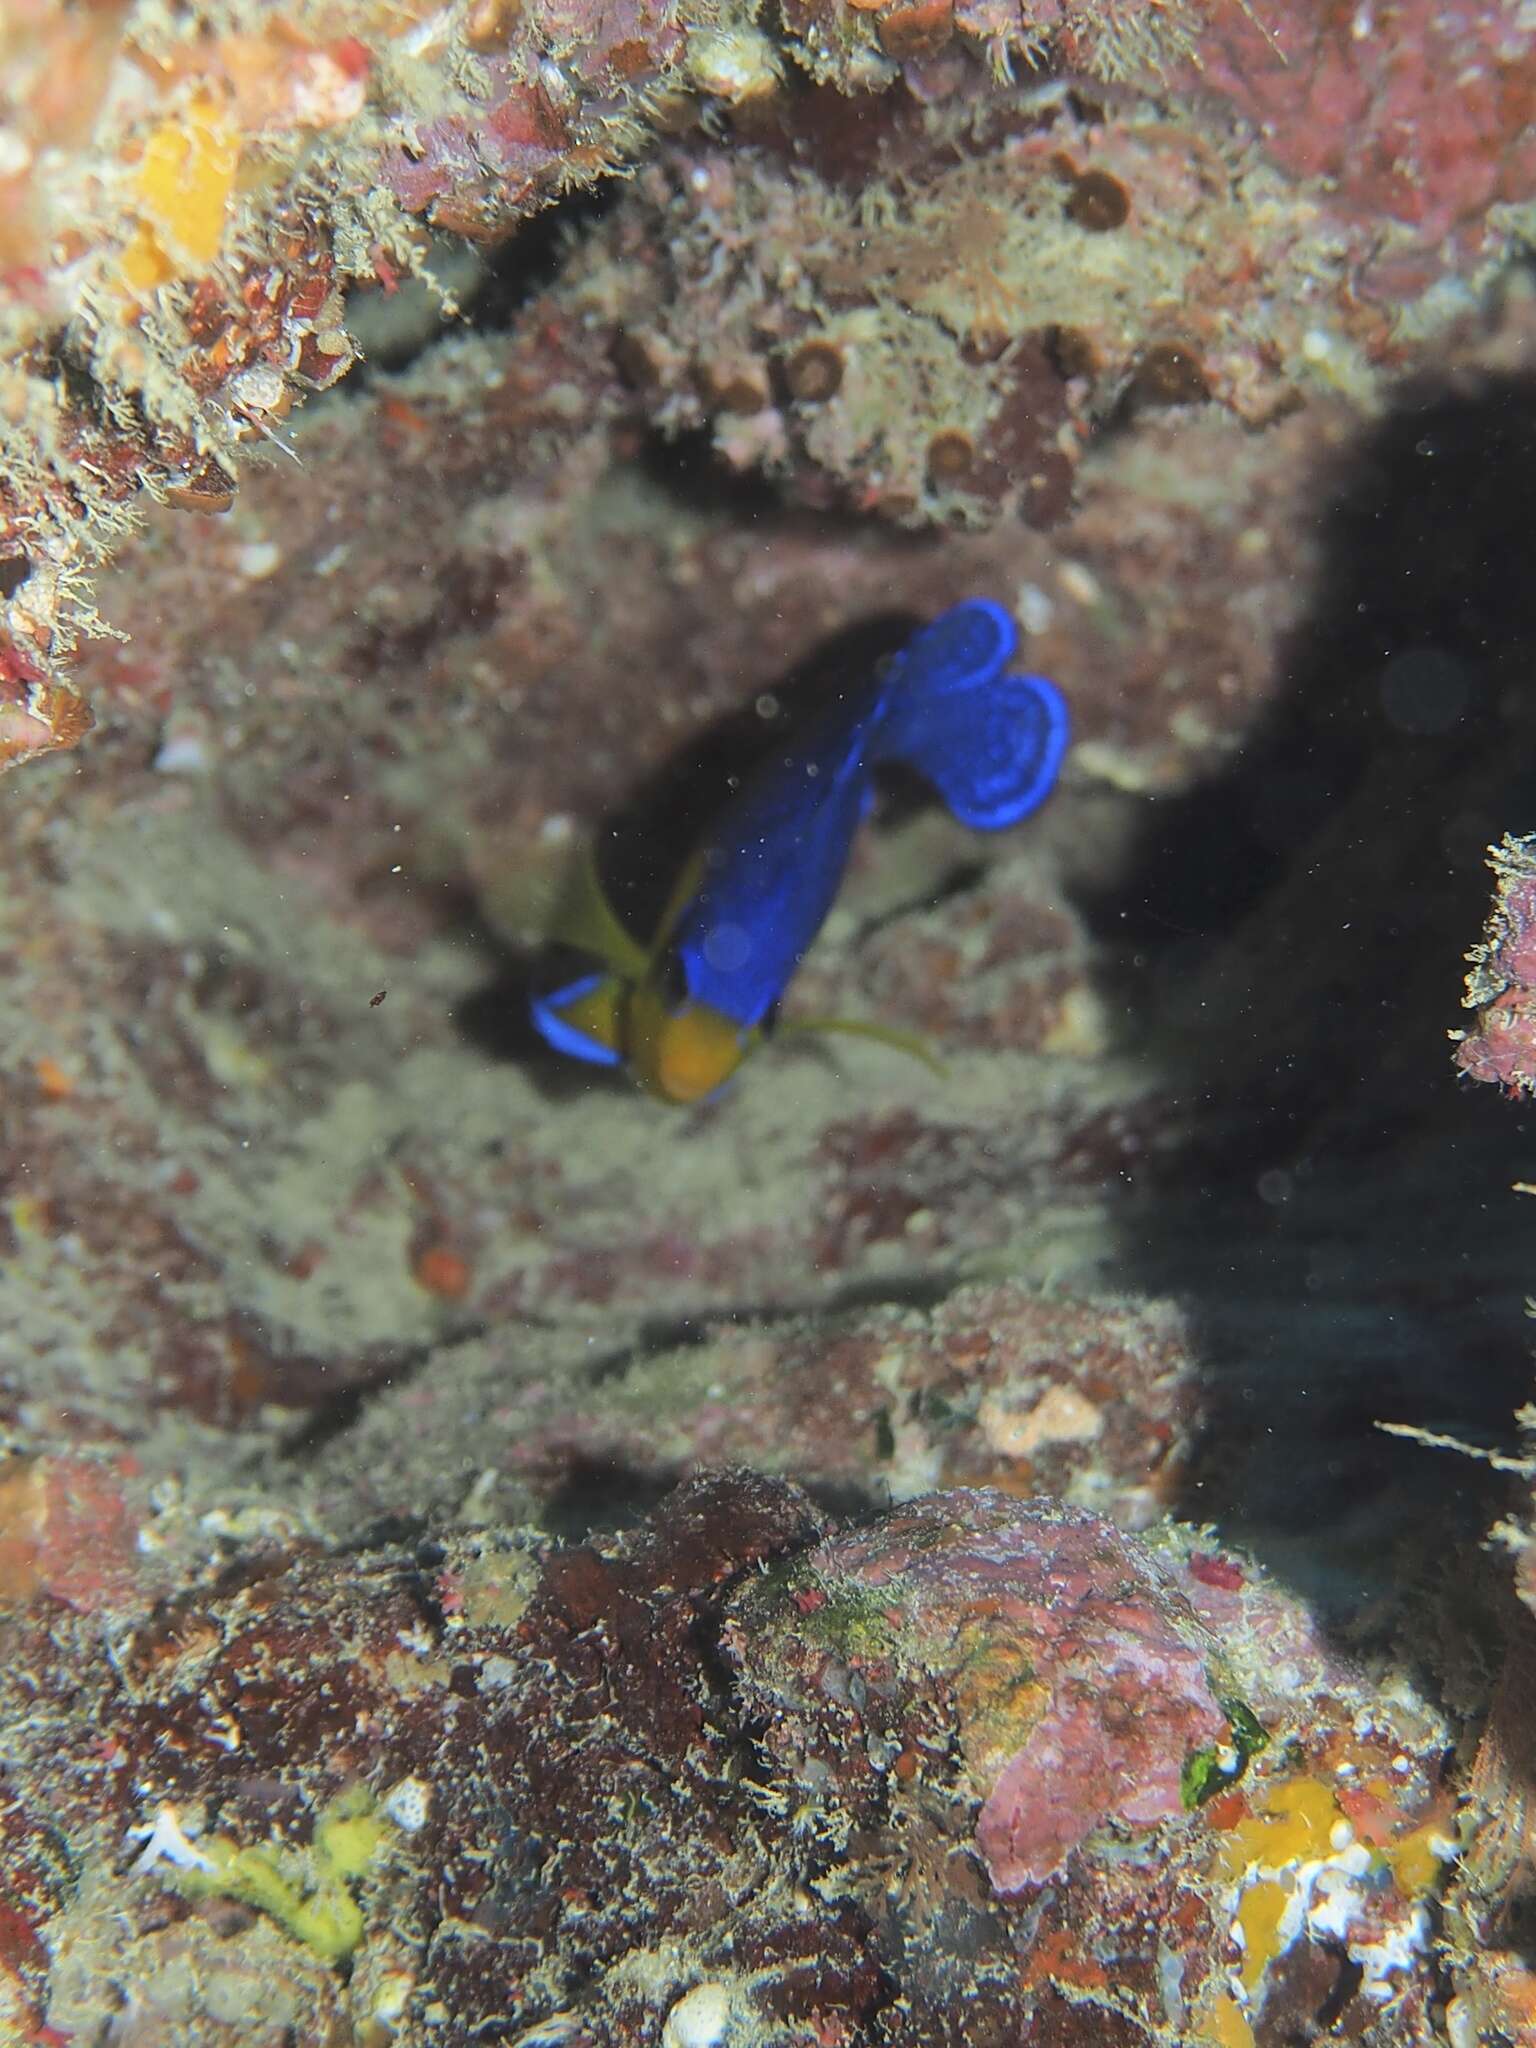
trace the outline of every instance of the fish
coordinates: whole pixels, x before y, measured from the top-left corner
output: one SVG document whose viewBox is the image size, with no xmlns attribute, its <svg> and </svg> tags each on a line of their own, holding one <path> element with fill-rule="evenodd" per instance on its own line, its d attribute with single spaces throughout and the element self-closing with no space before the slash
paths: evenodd
<svg viewBox="0 0 1536 2048">
<path fill-rule="evenodd" d="M 1056 684 L 1039 675 L 1007 673 L 1019 638 L 1013 616 L 992 599 L 974 598 L 958 603 L 918 630 L 900 650 L 855 682 L 798 736 L 770 752 L 731 795 L 685 865 L 648 944 L 629 930 L 606 898 L 593 860 L 585 864 L 559 923 L 559 939 L 592 961 L 588 971 L 531 1000 L 531 1023 L 548 1046 L 579 1061 L 625 1069 L 644 1091 L 661 1101 L 685 1106 L 714 1097 L 776 1026 L 784 993 L 834 904 L 861 824 L 874 802 L 876 772 L 900 762 L 926 779 L 957 821 L 980 832 L 1007 829 L 1038 809 L 1056 783 L 1069 740 L 1068 706 Z M 803 1018 L 782 1028 L 848 1030 L 914 1049 L 908 1037 L 874 1022 Z"/>
</svg>

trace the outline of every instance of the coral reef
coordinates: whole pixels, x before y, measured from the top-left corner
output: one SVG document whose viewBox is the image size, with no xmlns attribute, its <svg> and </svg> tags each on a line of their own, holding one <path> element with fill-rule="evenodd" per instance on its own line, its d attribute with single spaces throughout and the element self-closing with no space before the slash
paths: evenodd
<svg viewBox="0 0 1536 2048">
<path fill-rule="evenodd" d="M 693 1331 L 690 1342 L 633 1362 L 611 1401 L 574 1414 L 556 1382 L 503 1390 L 494 1427 L 506 1437 L 508 1461 L 541 1504 L 555 1499 L 580 1465 L 626 1467 L 659 1484 L 695 1464 L 742 1463 L 857 1494 L 875 1475 L 898 1496 L 936 1484 L 988 1484 L 1022 1495 L 1046 1489 L 1134 1528 L 1147 1527 L 1174 1499 L 1199 1422 L 1199 1399 L 1181 1319 L 1168 1305 L 1049 1299 L 1018 1286 L 961 1287 L 930 1312 L 890 1308 L 832 1317 L 820 1313 L 742 1329 L 726 1323 Z M 379 1436 L 394 1428 L 378 1417 Z"/>
<path fill-rule="evenodd" d="M 293 10 L 31 0 L 9 11 L 0 50 L 0 453 L 0 760 L 73 745 L 89 724 L 66 664 L 80 634 L 100 629 L 90 577 L 130 529 L 140 493 L 203 514 L 230 506 L 246 449 L 277 443 L 294 399 L 334 385 L 354 359 L 343 296 L 359 284 L 390 292 L 429 264 L 428 232 L 495 243 L 550 200 L 655 153 L 644 183 L 574 267 L 568 291 L 652 415 L 673 429 L 706 420 L 728 461 L 789 479 L 798 492 L 921 522 L 1059 516 L 1086 436 L 1123 410 L 1215 400 L 1248 421 L 1268 419 L 1319 387 L 1370 400 L 1381 372 L 1422 357 L 1530 237 L 1529 23 L 1496 0 L 1417 30 L 1400 9 L 1391 35 L 1343 29 L 1316 0 L 1297 0 L 1272 24 L 1234 4 L 1017 7 L 800 1 L 771 26 L 746 5 L 520 8 L 479 0 L 441 8 L 324 0 Z M 1458 93 L 1437 90 L 1446 39 L 1454 37 Z"/>
<path fill-rule="evenodd" d="M 1476 1754 L 1468 1788 L 1469 1807 L 1477 1823 L 1446 1899 L 1447 1947 L 1457 1966 L 1457 1993 L 1445 2016 L 1451 2043 L 1523 2039 L 1536 2021 L 1536 1979 L 1524 1933 L 1530 1917 L 1533 1887 L 1533 1797 L 1536 1793 L 1536 1766 L 1528 1705 L 1536 1675 L 1536 1642 L 1530 1621 L 1523 1617 L 1511 1629 L 1505 1664 Z"/>
<path fill-rule="evenodd" d="M 1489 849 L 1489 865 L 1495 876 L 1495 893 L 1484 940 L 1467 955 L 1472 967 L 1466 979 L 1465 1007 L 1477 1012 L 1476 1026 L 1455 1034 L 1457 1067 L 1473 1079 L 1494 1082 L 1516 1097 L 1536 1090 L 1536 1016 L 1531 1008 L 1536 981 L 1536 943 L 1532 930 L 1536 914 L 1536 841 L 1506 834 L 1500 845 Z"/>
<path fill-rule="evenodd" d="M 1165 1539 L 1149 1552 L 1086 1512 L 974 1490 L 927 1496 L 857 1531 L 836 1531 L 789 1485 L 741 1476 L 690 1483 L 625 1539 L 557 1548 L 495 1530 L 348 1557 L 274 1551 L 151 1612 L 130 1595 L 113 1609 L 111 1645 L 42 1595 L 4 1626 L 9 1810 L 0 1846 L 9 1911 L 3 1959 L 13 2019 L 41 2040 L 113 2023 L 135 2042 L 174 2022 L 195 2042 L 277 2039 L 302 1997 L 306 2040 L 469 2042 L 493 2027 L 517 2038 L 618 2044 L 702 2039 L 930 2043 L 1039 2035 L 1054 2042 L 1275 2040 L 1322 2008 L 1339 2039 L 1413 2038 L 1433 1986 L 1427 1910 L 1448 1853 L 1443 1728 L 1417 1699 L 1377 1691 L 1324 1647 L 1299 1609 L 1241 1560 Z"/>
<path fill-rule="evenodd" d="M 367 278 L 390 290 L 424 259 L 422 220 L 482 239 L 504 235 L 557 192 L 620 163 L 642 131 L 633 114 L 663 77 L 680 73 L 685 37 L 668 10 L 608 22 L 467 5 L 446 10 L 334 0 L 293 10 L 102 5 L 83 15 L 48 0 L 10 11 L 0 48 L 5 149 L 0 168 L 6 226 L 0 252 L 0 454 L 0 554 L 4 560 L 4 758 L 74 743 L 88 721 L 57 667 L 81 633 L 98 627 L 87 577 L 130 528 L 139 492 L 197 513 L 220 513 L 232 503 L 240 444 L 275 442 L 296 395 L 333 386 L 355 357 L 343 324 L 342 286 Z"/>
<path fill-rule="evenodd" d="M 0 32 L 0 760 L 42 754 L 0 804 L 0 949 L 10 998 L 0 1081 L 0 1726 L 0 2032 L 41 2043 L 642 2044 L 1274 2048 L 1302 2039 L 1491 2048 L 1530 2029 L 1530 1524 L 1495 1488 L 1527 1459 L 1433 1460 L 1422 1445 L 1499 1427 L 1530 1379 L 1518 1326 L 1528 1247 L 1485 1198 L 1523 1141 L 1498 1101 L 1446 1081 L 1444 933 L 1467 928 L 1478 847 L 1525 803 L 1503 764 L 1528 759 L 1531 296 L 1530 8 L 945 4 L 390 4 L 22 0 Z M 892 780 L 793 1003 L 926 1034 L 947 1070 L 918 1074 L 877 1044 L 789 1042 L 663 1133 L 647 1104 L 544 1061 L 522 1022 L 551 898 L 588 840 L 660 874 L 668 819 L 728 789 L 737 747 L 968 592 L 1006 602 L 1073 705 L 1074 751 L 1038 833 L 981 844 Z M 1462 1070 L 1523 1087 L 1531 850 L 1507 841 Z M 524 239 L 531 214 L 627 174 Z M 475 325 L 439 333 L 458 277 Z"/>
<path fill-rule="evenodd" d="M 1536 1982 L 1527 1935 L 1536 1896 L 1536 1756 L 1528 1707 L 1536 1677 L 1536 1464 L 1528 1448 L 1536 1406 L 1527 1402 L 1514 1417 L 1523 1432 L 1524 1455 L 1501 1454 L 1453 1437 L 1430 1438 L 1437 1448 L 1480 1459 L 1513 1476 L 1521 1490 L 1521 1510 L 1503 1519 L 1494 1532 L 1514 1561 L 1514 1590 L 1525 1605 L 1506 1625 L 1502 1667 L 1470 1774 L 1467 1800 L 1477 1823 L 1448 1902 L 1449 1947 L 1458 1964 L 1458 1993 L 1446 2018 L 1452 2043 L 1524 2038 L 1536 2025 Z M 1473 1080 L 1493 1082 L 1517 1102 L 1536 1090 L 1536 1017 L 1533 1012 L 1536 954 L 1532 950 L 1532 926 L 1536 908 L 1536 840 L 1507 833 L 1487 854 L 1496 885 L 1482 941 L 1469 951 L 1464 1005 L 1477 1013 L 1473 1029 L 1453 1032 L 1457 1068 Z M 1520 1181 L 1515 1191 L 1530 1194 L 1530 1182 Z"/>
</svg>

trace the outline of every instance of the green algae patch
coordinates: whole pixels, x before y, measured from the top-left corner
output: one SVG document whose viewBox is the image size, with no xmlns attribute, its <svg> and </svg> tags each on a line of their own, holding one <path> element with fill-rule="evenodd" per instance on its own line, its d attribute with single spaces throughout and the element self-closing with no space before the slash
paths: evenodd
<svg viewBox="0 0 1536 2048">
<path fill-rule="evenodd" d="M 176 1888 L 186 1896 L 231 1898 L 265 1914 L 328 1963 L 341 1963 L 358 1947 L 364 1932 L 364 1917 L 352 1888 L 371 1866 L 384 1839 L 385 1824 L 373 1796 L 363 1788 L 355 1788 L 334 1800 L 317 1818 L 311 1844 L 302 1850 L 269 1845 L 240 1846 L 224 1835 L 205 1838 L 196 1845 L 208 1867 L 188 1867 L 175 1873 Z"/>
<path fill-rule="evenodd" d="M 872 1590 L 850 1583 L 832 1582 L 812 1573 L 798 1572 L 788 1577 L 787 1588 L 798 1634 L 848 1660 L 868 1661 L 893 1656 L 899 1652 L 904 1618 L 891 1594 L 882 1588 Z"/>
<path fill-rule="evenodd" d="M 1252 1757 L 1268 1746 L 1269 1735 L 1250 1708 L 1241 1699 L 1217 1697 L 1231 1731 L 1230 1744 L 1198 1749 L 1186 1759 L 1181 1776 L 1181 1799 L 1186 1810 L 1194 1811 L 1242 1778 Z"/>
</svg>

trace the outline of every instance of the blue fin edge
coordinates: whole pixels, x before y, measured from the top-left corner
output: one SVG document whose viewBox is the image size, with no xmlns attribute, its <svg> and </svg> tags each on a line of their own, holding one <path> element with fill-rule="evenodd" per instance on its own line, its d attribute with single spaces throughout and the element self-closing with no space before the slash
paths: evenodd
<svg viewBox="0 0 1536 2048">
<path fill-rule="evenodd" d="M 1070 716 L 1065 698 L 1055 684 L 1044 677 L 1024 674 L 1001 678 L 997 688 L 1028 691 L 1044 725 L 1029 780 L 1008 790 L 1004 796 L 988 805 L 966 802 L 940 786 L 940 794 L 955 819 L 972 830 L 995 831 L 1011 828 L 1040 807 L 1056 785 L 1069 742 Z"/>
<path fill-rule="evenodd" d="M 1020 799 L 1022 807 L 1016 814 L 1020 817 L 1027 815 L 1039 806 L 1050 793 L 1058 780 L 1070 739 L 1070 715 L 1066 700 L 1059 688 L 1047 678 L 1034 675 L 1009 676 L 1008 682 L 1028 685 L 1040 703 L 1046 721 L 1046 732 L 1040 760 L 1035 776 Z"/>
<path fill-rule="evenodd" d="M 926 686 L 943 692 L 962 691 L 982 686 L 998 677 L 1016 652 L 1019 638 L 1017 622 L 1004 606 L 990 598 L 976 597 L 960 601 L 920 628 L 903 651 L 903 659 L 917 667 Z M 963 668 L 937 660 L 933 650 L 941 645 L 946 632 L 984 619 L 995 641 L 981 665 Z"/>
<path fill-rule="evenodd" d="M 530 999 L 530 1019 L 544 1041 L 558 1052 L 595 1065 L 613 1067 L 621 1064 L 622 1056 L 619 1051 L 569 1024 L 558 1012 L 565 1005 L 579 1000 L 606 979 L 602 973 L 592 973 L 544 997 Z"/>
</svg>

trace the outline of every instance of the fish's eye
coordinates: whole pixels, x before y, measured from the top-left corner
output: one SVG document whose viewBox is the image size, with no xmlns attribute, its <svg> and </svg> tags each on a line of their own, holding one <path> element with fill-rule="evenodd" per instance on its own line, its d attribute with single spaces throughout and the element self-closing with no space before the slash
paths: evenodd
<svg viewBox="0 0 1536 2048">
<path fill-rule="evenodd" d="M 678 1011 L 688 1003 L 690 995 L 684 962 L 680 954 L 669 951 L 658 964 L 657 985 L 665 1008 L 670 1012 Z"/>
</svg>

